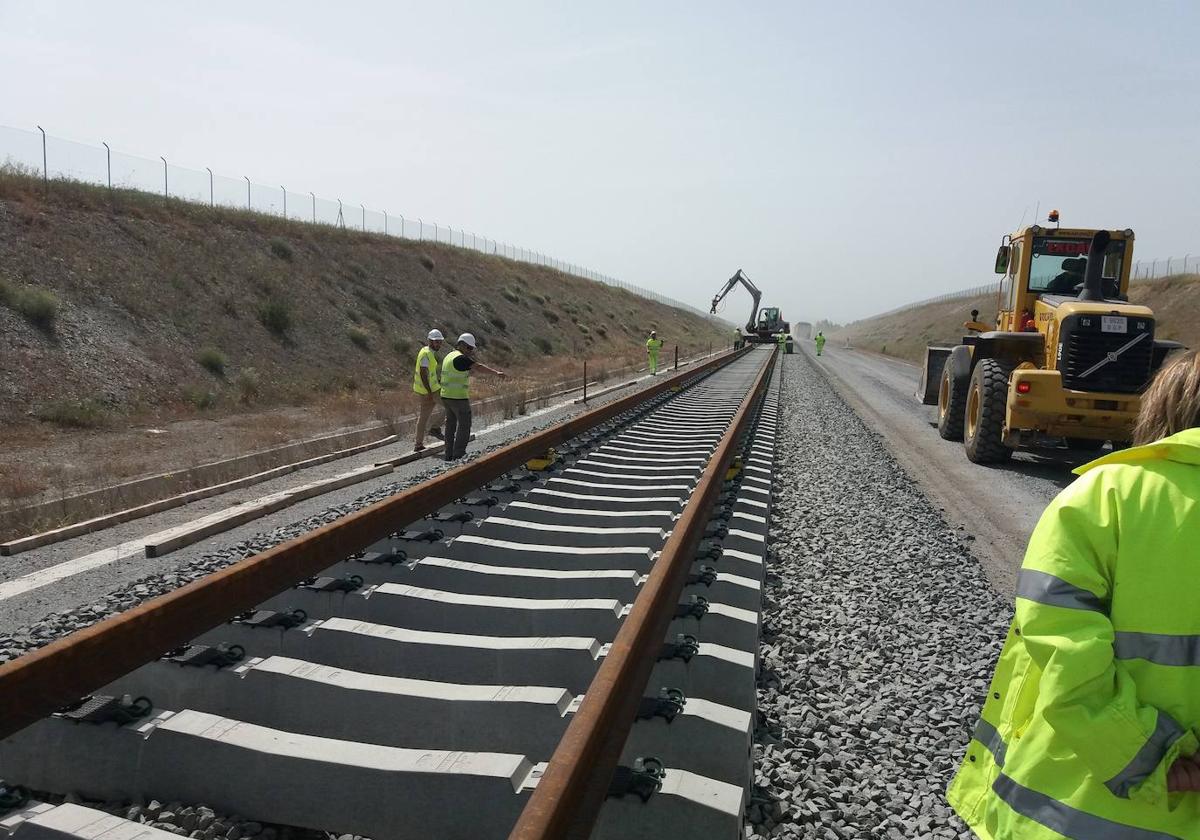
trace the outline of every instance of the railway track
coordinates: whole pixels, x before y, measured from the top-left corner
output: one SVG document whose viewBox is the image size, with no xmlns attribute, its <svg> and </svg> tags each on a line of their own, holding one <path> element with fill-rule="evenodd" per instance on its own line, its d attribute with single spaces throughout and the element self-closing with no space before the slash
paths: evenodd
<svg viewBox="0 0 1200 840">
<path fill-rule="evenodd" d="M 724 357 L 525 439 L 286 544 L 0 666 L 0 775 L 12 796 L 0 795 L 0 837 L 169 837 L 170 832 L 57 800 L 64 794 L 111 802 L 179 801 L 204 805 L 274 825 L 389 840 L 418 837 L 631 838 L 687 833 L 705 837 L 740 837 L 744 805 L 752 782 L 751 749 L 764 550 L 770 510 L 777 393 L 774 350 L 755 350 Z M 548 469 L 525 468 L 553 447 L 557 455 Z"/>
</svg>

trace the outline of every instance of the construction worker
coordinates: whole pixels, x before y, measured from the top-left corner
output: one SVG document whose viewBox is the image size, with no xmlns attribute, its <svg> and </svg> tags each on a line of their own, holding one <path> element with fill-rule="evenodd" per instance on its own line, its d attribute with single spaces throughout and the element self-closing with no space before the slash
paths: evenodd
<svg viewBox="0 0 1200 840">
<path fill-rule="evenodd" d="M 733 349 L 735 350 L 740 349 L 743 343 L 743 337 L 740 329 L 734 329 L 734 340 Z"/>
<path fill-rule="evenodd" d="M 418 396 L 418 413 L 413 451 L 419 452 L 425 449 L 424 441 L 426 430 L 435 438 L 442 439 L 440 421 L 429 428 L 430 422 L 435 409 L 439 405 L 440 387 L 438 350 L 442 347 L 444 337 L 438 329 L 431 329 L 427 336 L 427 344 L 421 348 L 417 355 L 414 369 L 413 390 Z"/>
<path fill-rule="evenodd" d="M 464 456 L 470 435 L 472 417 L 469 396 L 469 379 L 471 367 L 475 367 L 502 378 L 508 375 L 502 371 L 490 367 L 475 359 L 477 344 L 475 337 L 469 333 L 463 333 L 456 341 L 455 348 L 444 357 L 441 368 L 441 399 L 446 412 L 444 461 L 454 461 Z"/>
<path fill-rule="evenodd" d="M 1116 451 L 1076 470 L 1080 477 L 1050 504 L 1034 531 L 1017 581 L 1015 615 L 963 762 L 948 791 L 948 801 L 968 825 L 984 840 L 1103 840 L 1196 840 L 1200 833 L 1200 723 L 1200 601 L 1200 564 L 1196 564 L 1200 516 L 1200 354 L 1181 354 L 1159 373 L 1143 398 L 1131 449 Z"/>
<path fill-rule="evenodd" d="M 648 355 L 648 364 L 651 375 L 656 375 L 658 364 L 659 353 L 663 345 L 663 341 L 657 337 L 656 331 L 652 330 L 646 344 Z"/>
<path fill-rule="evenodd" d="M 821 357 L 827 339 L 824 337 L 822 332 L 818 332 L 817 336 L 815 337 L 816 355 Z"/>
</svg>

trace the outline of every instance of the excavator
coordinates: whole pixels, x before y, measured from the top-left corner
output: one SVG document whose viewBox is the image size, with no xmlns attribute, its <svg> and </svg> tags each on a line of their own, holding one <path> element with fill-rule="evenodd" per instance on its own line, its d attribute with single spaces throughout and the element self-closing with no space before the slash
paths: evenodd
<svg viewBox="0 0 1200 840">
<path fill-rule="evenodd" d="M 1052 227 L 1035 224 L 1004 237 L 995 261 L 995 273 L 1001 276 L 998 293 L 998 316 L 995 324 L 980 322 L 978 310 L 973 310 L 960 345 L 928 347 L 916 398 L 926 405 L 938 406 L 938 432 L 943 439 L 963 442 L 967 459 L 980 465 L 1007 462 L 1016 448 L 1062 448 L 1095 451 L 1110 441 L 1115 449 L 1129 444 L 1143 389 L 1168 355 L 1183 345 L 1155 337 L 1156 315 L 1148 307 L 1129 303 L 1128 292 L 1134 237 L 1133 230 L 1060 228 L 1058 210 L 1048 217 Z"/>
<path fill-rule="evenodd" d="M 787 333 L 791 330 L 789 323 L 783 320 L 780 309 L 776 307 L 764 307 L 759 309 L 762 293 L 740 268 L 736 272 L 713 298 L 711 303 L 710 314 L 716 314 L 720 303 L 733 288 L 740 283 L 745 287 L 752 297 L 752 307 L 749 319 L 745 326 L 740 329 L 743 341 L 756 344 L 775 343 L 778 333 Z"/>
</svg>

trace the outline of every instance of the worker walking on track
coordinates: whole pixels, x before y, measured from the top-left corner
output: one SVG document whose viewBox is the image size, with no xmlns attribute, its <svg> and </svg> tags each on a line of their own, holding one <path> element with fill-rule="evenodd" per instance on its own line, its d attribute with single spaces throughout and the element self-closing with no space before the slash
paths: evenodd
<svg viewBox="0 0 1200 840">
<path fill-rule="evenodd" d="M 475 367 L 503 378 L 508 375 L 502 371 L 490 367 L 475 359 L 477 345 L 475 337 L 469 333 L 463 333 L 458 339 L 453 350 L 446 355 L 442 362 L 441 373 L 441 395 L 446 414 L 446 423 L 444 461 L 452 461 L 464 457 L 470 436 L 472 418 L 469 396 L 469 380 L 471 367 Z"/>
<path fill-rule="evenodd" d="M 648 356 L 648 364 L 651 375 L 656 375 L 658 364 L 659 353 L 663 345 L 663 341 L 657 337 L 656 331 L 652 330 L 646 344 Z"/>
<path fill-rule="evenodd" d="M 821 357 L 827 339 L 824 337 L 822 332 L 818 332 L 817 336 L 815 337 L 816 355 Z"/>
<path fill-rule="evenodd" d="M 1200 354 L 1181 354 L 1157 375 L 1143 399 L 1134 435 L 1135 448 L 1112 453 L 1076 470 L 1081 476 L 1050 504 L 1034 531 L 1017 581 L 1015 614 L 963 763 L 947 793 L 952 807 L 982 840 L 1196 840 L 1200 833 L 1200 575 Z"/>
<path fill-rule="evenodd" d="M 427 343 L 417 354 L 414 371 L 413 390 L 418 396 L 418 413 L 413 451 L 419 452 L 425 449 L 424 440 L 427 429 L 433 437 L 440 439 L 442 435 L 439 422 L 429 426 L 434 411 L 438 406 L 440 393 L 439 362 L 437 353 L 443 342 L 443 335 L 438 329 L 432 329 L 427 336 Z"/>
</svg>

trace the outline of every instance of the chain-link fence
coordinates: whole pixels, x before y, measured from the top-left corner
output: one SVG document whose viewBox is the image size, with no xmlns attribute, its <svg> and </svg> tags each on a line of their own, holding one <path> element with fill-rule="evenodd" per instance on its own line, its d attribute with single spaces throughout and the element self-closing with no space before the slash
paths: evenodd
<svg viewBox="0 0 1200 840">
<path fill-rule="evenodd" d="M 1131 271 L 1131 279 L 1144 280 L 1158 280 L 1179 275 L 1200 273 L 1200 256 L 1193 257 L 1189 254 L 1182 257 L 1171 257 L 1148 260 L 1136 260 Z"/>
<path fill-rule="evenodd" d="M 0 125 L 0 163 L 42 177 L 47 181 L 65 180 L 158 194 L 164 197 L 267 214 L 299 222 L 327 225 L 468 249 L 521 262 L 551 267 L 561 272 L 618 287 L 648 299 L 707 317 L 709 313 L 693 306 L 580 265 L 531 249 L 416 216 L 366 208 L 363 204 L 319 197 L 313 192 L 294 191 L 282 185 L 268 185 L 247 177 L 235 178 L 222 175 L 206 167 L 202 170 L 180 166 L 162 157 L 155 160 L 119 152 L 106 143 L 94 146 L 48 135 L 40 126 L 34 132 Z"/>
</svg>

